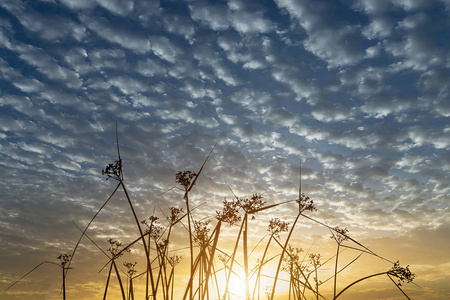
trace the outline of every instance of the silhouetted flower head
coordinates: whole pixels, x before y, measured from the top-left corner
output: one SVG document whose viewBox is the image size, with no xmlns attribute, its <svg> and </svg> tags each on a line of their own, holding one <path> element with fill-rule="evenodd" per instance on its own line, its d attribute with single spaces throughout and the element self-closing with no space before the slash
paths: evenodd
<svg viewBox="0 0 450 300">
<path fill-rule="evenodd" d="M 175 256 L 168 257 L 168 261 L 171 266 L 174 267 L 180 262 L 181 262 L 182 258 L 182 256 L 174 255 Z"/>
<path fill-rule="evenodd" d="M 223 202 L 223 204 L 224 204 L 222 212 L 218 211 L 216 211 L 216 218 L 223 222 L 225 222 L 229 224 L 229 225 L 233 225 L 241 220 L 241 216 L 239 215 L 238 202 L 239 201 L 227 201 L 226 198 Z"/>
<path fill-rule="evenodd" d="M 58 260 L 59 258 L 60 262 L 60 263 L 62 267 L 65 267 L 68 262 L 70 261 L 71 255 L 66 254 L 62 254 L 57 257 Z"/>
<path fill-rule="evenodd" d="M 114 259 L 120 257 L 122 254 L 123 256 L 122 248 L 123 250 L 123 244 L 120 242 L 111 238 L 107 240 L 110 245 L 109 248 L 106 250 L 110 252 Z M 124 251 L 129 252 L 132 250 L 129 248 L 128 248 Z"/>
<path fill-rule="evenodd" d="M 156 241 L 158 240 L 160 236 L 163 229 L 159 223 L 159 218 L 155 216 L 151 216 L 147 219 L 151 222 L 149 222 L 146 220 L 141 221 L 141 223 L 145 225 L 147 227 L 145 231 L 146 234 L 149 233 L 151 238 Z"/>
<path fill-rule="evenodd" d="M 171 212 L 169 216 L 167 216 L 167 221 L 171 224 L 173 225 L 176 221 L 177 222 L 180 216 L 183 212 L 183 209 L 181 208 L 171 207 L 170 210 Z"/>
<path fill-rule="evenodd" d="M 302 260 L 299 253 L 303 252 L 303 248 L 295 248 L 290 245 L 287 246 L 286 252 L 287 256 L 283 257 L 283 261 L 284 263 L 282 267 L 282 270 L 286 272 L 292 276 L 298 279 L 304 270 L 305 270 L 306 266 L 302 265 Z"/>
<path fill-rule="evenodd" d="M 331 230 L 332 234 L 331 238 L 335 239 L 335 241 L 339 244 L 348 239 L 348 234 L 346 233 L 350 232 L 345 228 L 340 228 L 337 226 L 332 231 Z"/>
<path fill-rule="evenodd" d="M 210 223 L 210 219 L 206 221 L 194 221 L 194 232 L 193 236 L 194 240 L 195 243 L 202 248 L 207 247 L 208 235 L 210 228 L 208 228 L 208 224 Z"/>
<path fill-rule="evenodd" d="M 301 213 L 305 211 L 315 211 L 317 210 L 312 199 L 311 199 L 303 193 L 302 193 L 299 199 L 296 200 L 296 201 L 299 205 L 299 213 Z"/>
<path fill-rule="evenodd" d="M 122 177 L 122 161 L 120 158 L 119 160 L 115 161 L 115 163 L 108 164 L 105 169 L 102 169 L 102 175 L 107 175 L 107 179 L 112 178 L 117 180 L 120 181 Z"/>
<path fill-rule="evenodd" d="M 273 218 L 272 220 L 271 218 L 267 231 L 268 231 L 274 236 L 277 238 L 279 238 L 279 233 L 286 231 L 288 231 L 288 227 L 289 223 L 282 221 L 277 218 Z"/>
<path fill-rule="evenodd" d="M 388 275 L 394 276 L 394 277 L 398 278 L 398 282 L 397 285 L 401 286 L 403 281 L 409 283 L 413 281 L 416 275 L 409 270 L 409 265 L 405 267 L 401 267 L 399 261 L 397 261 L 392 268 L 388 271 Z"/>
<path fill-rule="evenodd" d="M 196 177 L 197 175 L 196 173 L 189 171 L 178 171 L 177 175 L 176 173 L 176 178 L 175 182 L 178 183 L 184 187 L 186 191 L 189 187 L 190 187 L 192 179 Z"/>
<path fill-rule="evenodd" d="M 137 263 L 137 262 L 132 263 L 130 262 L 124 262 L 123 264 L 127 269 L 127 275 L 128 273 L 129 277 L 132 277 L 137 271 L 136 272 L 135 267 Z"/>
<path fill-rule="evenodd" d="M 157 244 L 158 250 L 159 248 L 160 253 L 165 253 L 165 251 L 169 244 L 169 240 L 167 239 L 162 238 L 160 242 L 158 243 Z"/>
<path fill-rule="evenodd" d="M 256 213 L 263 207 L 265 203 L 266 202 L 261 199 L 264 198 L 260 195 L 255 194 L 249 199 L 239 199 L 237 205 L 243 209 L 247 214 L 252 214 Z M 252 215 L 252 220 L 255 219 L 254 215 L 253 217 Z"/>
</svg>

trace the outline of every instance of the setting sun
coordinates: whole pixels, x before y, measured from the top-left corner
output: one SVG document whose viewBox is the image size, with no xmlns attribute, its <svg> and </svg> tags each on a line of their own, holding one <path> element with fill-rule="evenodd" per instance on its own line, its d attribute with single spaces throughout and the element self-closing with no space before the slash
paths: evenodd
<svg viewBox="0 0 450 300">
<path fill-rule="evenodd" d="M 246 287 L 245 280 L 236 276 L 232 276 L 230 280 L 229 288 L 229 292 L 232 299 L 241 299 L 245 300 L 245 295 Z"/>
</svg>

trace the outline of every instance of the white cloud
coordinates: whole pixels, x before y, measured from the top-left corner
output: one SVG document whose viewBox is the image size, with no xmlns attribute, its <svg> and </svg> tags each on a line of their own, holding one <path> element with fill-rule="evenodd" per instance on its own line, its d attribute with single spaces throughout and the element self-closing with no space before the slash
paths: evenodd
<svg viewBox="0 0 450 300">
<path fill-rule="evenodd" d="M 65 83 L 68 87 L 73 88 L 79 88 L 82 84 L 79 77 L 77 73 L 62 66 L 55 59 L 49 55 L 42 49 L 38 48 L 28 45 L 19 45 L 14 49 L 21 54 L 18 55 L 21 59 L 30 65 L 35 67 L 39 71 L 50 79 L 61 82 Z"/>
<path fill-rule="evenodd" d="M 126 49 L 134 51 L 141 54 L 148 52 L 151 48 L 150 42 L 144 34 L 117 26 L 117 24 L 112 24 L 103 19 L 92 19 L 88 18 L 84 21 L 87 27 L 92 30 L 96 33 L 102 38 L 112 43 L 117 44 Z"/>
<path fill-rule="evenodd" d="M 246 2 L 233 1 L 228 4 L 230 5 L 209 5 L 202 3 L 194 3 L 190 5 L 191 17 L 196 21 L 201 22 L 212 28 L 214 30 L 224 30 L 232 28 L 241 33 L 246 34 L 267 32 L 273 30 L 274 28 L 270 21 L 264 17 L 264 13 L 260 10 L 253 8 L 246 9 Z"/>
<path fill-rule="evenodd" d="M 395 57 L 404 58 L 404 61 L 392 66 L 394 70 L 401 70 L 405 68 L 411 68 L 420 71 L 424 71 L 432 67 L 443 63 L 446 59 L 441 51 L 436 48 L 436 43 L 430 35 L 433 27 L 430 17 L 424 13 L 420 13 L 407 17 L 398 23 L 396 30 L 402 37 L 401 41 L 393 41 L 386 44 L 385 49 Z"/>
<path fill-rule="evenodd" d="M 195 32 L 195 28 L 192 23 L 190 19 L 187 16 L 179 14 L 167 14 L 163 16 L 163 21 L 166 29 L 170 32 L 184 36 L 187 40 L 189 40 L 194 36 Z"/>
<path fill-rule="evenodd" d="M 164 37 L 156 36 L 150 36 L 149 40 L 151 44 L 151 49 L 154 53 L 154 54 L 162 59 L 172 63 L 175 63 L 178 55 L 181 53 L 181 50 L 171 42 L 168 38 Z"/>
<path fill-rule="evenodd" d="M 280 8 L 285 9 L 291 14 L 306 31 L 308 36 L 305 42 L 305 48 L 321 59 L 327 62 L 330 67 L 337 67 L 357 64 L 364 57 L 363 52 L 359 43 L 360 36 L 358 26 L 344 23 L 336 22 L 336 18 L 334 18 L 333 3 L 325 1 L 309 1 L 297 2 L 290 0 L 278 0 L 277 4 Z"/>
</svg>

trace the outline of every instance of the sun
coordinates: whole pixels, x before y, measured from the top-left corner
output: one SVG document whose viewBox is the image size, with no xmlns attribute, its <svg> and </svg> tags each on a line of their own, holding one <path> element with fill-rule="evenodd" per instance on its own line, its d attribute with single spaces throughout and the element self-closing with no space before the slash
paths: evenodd
<svg viewBox="0 0 450 300">
<path fill-rule="evenodd" d="M 229 287 L 228 287 L 230 294 L 234 295 L 233 296 L 233 299 L 245 299 L 245 291 L 246 287 L 245 280 L 242 278 L 237 277 L 239 276 L 232 276 L 230 279 Z M 248 292 L 251 293 L 251 291 Z"/>
</svg>

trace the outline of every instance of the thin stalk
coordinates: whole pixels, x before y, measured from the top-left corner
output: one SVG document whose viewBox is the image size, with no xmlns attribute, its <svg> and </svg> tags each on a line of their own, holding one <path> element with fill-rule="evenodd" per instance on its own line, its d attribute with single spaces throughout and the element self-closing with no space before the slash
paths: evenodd
<svg viewBox="0 0 450 300">
<path fill-rule="evenodd" d="M 215 285 L 217 293 L 217 297 L 219 297 L 216 299 L 220 299 L 220 292 L 217 276 L 217 271 L 215 269 L 214 265 L 212 266 L 213 270 Z"/>
<path fill-rule="evenodd" d="M 243 244 L 244 242 L 243 248 L 244 254 L 244 260 L 245 280 L 245 299 L 248 300 L 249 298 L 249 285 L 248 266 L 248 254 L 247 245 L 248 225 L 248 215 L 246 212 L 244 218 L 245 221 L 243 237 Z"/>
<path fill-rule="evenodd" d="M 217 144 L 211 149 L 211 150 L 207 157 L 203 163 L 199 171 L 190 185 L 185 191 L 185 197 L 187 209 L 188 223 L 189 234 L 190 250 L 190 275 L 192 278 L 194 272 L 193 267 L 193 246 L 192 239 L 191 220 L 191 216 L 190 212 L 188 195 L 191 190 L 195 184 L 203 169 L 205 165 L 215 148 Z M 189 292 L 190 298 L 192 300 L 193 280 L 190 280 Z"/>
<path fill-rule="evenodd" d="M 74 257 L 77 249 L 83 237 L 90 226 L 91 224 L 98 215 L 100 212 L 112 198 L 115 194 L 120 186 L 120 182 L 108 198 L 98 210 L 95 214 L 82 232 L 82 233 L 74 248 L 74 249 L 70 257 L 67 268 L 69 268 Z"/>
<path fill-rule="evenodd" d="M 63 300 L 66 300 L 66 294 L 65 279 L 65 269 L 66 269 L 63 265 L 62 269 L 63 283 Z"/>
<path fill-rule="evenodd" d="M 411 300 L 404 291 L 400 288 L 399 284 L 396 283 L 389 274 L 389 272 L 387 275 L 389 278 L 395 285 L 403 294 L 408 300 Z"/>
<path fill-rule="evenodd" d="M 319 283 L 318 276 L 318 268 L 319 267 L 315 266 L 315 275 L 316 291 L 316 300 L 319 300 L 319 285 L 318 281 Z"/>
<path fill-rule="evenodd" d="M 302 213 L 299 213 L 296 218 L 292 226 L 285 243 L 280 257 L 277 269 L 272 290 L 271 297 L 270 299 L 273 300 L 275 293 L 276 286 L 279 273 L 283 259 L 284 254 L 286 251 L 287 246 L 294 229 L 297 222 L 301 214 Z"/>
<path fill-rule="evenodd" d="M 337 281 L 337 277 L 338 271 L 337 273 L 338 264 L 338 260 L 340 247 L 340 243 L 339 242 L 337 246 L 336 259 L 335 263 L 334 278 L 334 291 L 333 296 L 335 299 L 336 295 Z"/>
<path fill-rule="evenodd" d="M 146 280 L 145 299 L 147 300 L 149 297 L 149 284 L 150 274 L 148 273 L 151 273 L 151 268 L 146 267 Z M 149 232 L 148 239 L 148 243 L 150 246 L 150 229 Z M 148 255 L 150 255 L 150 248 L 148 251 Z M 148 261 L 148 258 L 147 259 Z"/>
<path fill-rule="evenodd" d="M 374 277 L 387 274 L 389 272 L 380 272 L 382 273 L 378 273 L 367 276 L 359 279 L 355 281 L 347 286 L 336 295 L 333 299 L 334 300 L 336 299 L 348 289 L 352 286 L 364 280 Z"/>
<path fill-rule="evenodd" d="M 173 267 L 170 274 L 169 279 L 169 285 L 171 285 L 171 299 L 169 300 L 173 300 L 174 283 L 174 267 Z"/>
<path fill-rule="evenodd" d="M 230 270 L 227 277 L 225 289 L 224 294 L 224 299 L 228 293 L 228 288 L 232 272 L 232 268 L 234 263 L 234 260 L 239 242 L 240 238 L 244 225 L 244 219 L 240 227 L 240 231 L 239 231 L 238 235 L 233 252 L 231 257 Z"/>
<path fill-rule="evenodd" d="M 265 257 L 268 251 L 269 246 L 273 238 L 273 233 L 270 237 L 268 242 L 266 246 L 261 259 L 260 264 L 258 268 L 258 272 L 256 278 L 255 284 L 252 296 L 252 299 L 254 299 L 257 286 L 258 288 L 258 300 L 259 298 L 260 279 L 260 276 Z"/>
<path fill-rule="evenodd" d="M 191 219 L 189 203 L 188 190 L 186 190 L 185 195 L 186 204 L 188 221 L 189 242 L 190 252 L 190 277 L 192 278 L 194 275 L 194 268 L 193 263 L 194 265 L 193 256 L 193 243 L 192 238 Z M 192 299 L 193 282 L 191 279 L 189 282 L 189 299 Z"/>
<path fill-rule="evenodd" d="M 113 264 L 111 264 L 110 267 L 108 274 L 107 280 L 106 283 L 104 295 L 103 300 L 107 299 L 106 298 L 108 288 L 111 274 L 113 266 Z"/>
<path fill-rule="evenodd" d="M 211 275 L 211 270 L 213 266 L 213 263 L 219 237 L 222 220 L 219 220 L 214 230 L 212 234 L 214 234 L 214 232 L 215 230 L 214 242 L 213 240 L 212 250 L 210 254 L 210 258 L 208 263 L 208 267 L 206 271 L 206 273 L 205 291 L 208 291 L 209 279 Z M 204 295 L 202 298 L 202 300 L 204 299 Z"/>
<path fill-rule="evenodd" d="M 151 270 L 151 264 L 149 250 L 147 246 L 144 236 L 145 236 L 140 225 L 140 223 L 135 211 L 132 203 L 124 183 L 122 179 L 121 178 L 120 183 L 121 184 L 129 204 L 135 220 L 137 226 L 139 230 L 140 236 L 141 240 L 142 238 L 143 245 L 147 260 L 147 268 Z M 156 294 L 156 293 L 153 280 L 152 272 L 150 270 L 150 276 L 152 287 L 152 294 L 154 298 Z M 151 246 L 149 245 L 148 245 L 149 248 Z"/>
<path fill-rule="evenodd" d="M 125 292 L 123 286 L 120 275 L 119 271 L 116 265 L 115 261 L 112 262 L 112 263 L 114 266 L 115 271 L 118 279 L 122 295 L 122 299 L 125 300 L 126 300 Z"/>
</svg>

